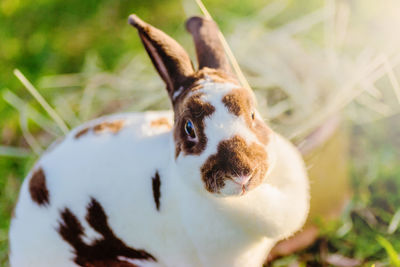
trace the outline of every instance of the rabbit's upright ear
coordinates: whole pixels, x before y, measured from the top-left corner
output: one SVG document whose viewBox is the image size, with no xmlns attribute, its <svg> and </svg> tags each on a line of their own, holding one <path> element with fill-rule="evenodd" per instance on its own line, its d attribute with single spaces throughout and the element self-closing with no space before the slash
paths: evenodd
<svg viewBox="0 0 400 267">
<path fill-rule="evenodd" d="M 199 69 L 206 67 L 212 68 L 224 71 L 228 74 L 232 74 L 232 72 L 222 44 L 219 38 L 219 31 L 218 27 L 214 21 L 200 17 L 195 16 L 188 19 L 186 23 L 186 29 L 192 34 L 195 44 L 197 57 L 199 65 Z"/>
<path fill-rule="evenodd" d="M 188 77 L 194 73 L 193 65 L 186 51 L 172 38 L 160 30 L 148 24 L 133 14 L 129 18 L 129 23 L 137 29 L 140 37 L 155 67 L 167 86 L 168 92 L 171 98 L 175 90 L 177 90 L 184 84 Z"/>
</svg>

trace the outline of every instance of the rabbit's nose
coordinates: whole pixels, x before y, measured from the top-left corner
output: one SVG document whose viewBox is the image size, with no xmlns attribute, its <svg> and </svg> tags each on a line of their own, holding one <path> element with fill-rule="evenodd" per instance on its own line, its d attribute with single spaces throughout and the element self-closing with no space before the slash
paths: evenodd
<svg viewBox="0 0 400 267">
<path fill-rule="evenodd" d="M 246 176 L 241 176 L 235 177 L 233 178 L 234 182 L 239 184 L 242 185 L 246 185 L 249 181 L 251 178 L 252 177 L 248 175 Z"/>
</svg>

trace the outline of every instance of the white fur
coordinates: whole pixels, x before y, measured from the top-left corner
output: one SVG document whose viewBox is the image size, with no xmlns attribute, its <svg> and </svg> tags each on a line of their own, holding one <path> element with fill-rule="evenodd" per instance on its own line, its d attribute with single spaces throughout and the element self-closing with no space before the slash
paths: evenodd
<svg viewBox="0 0 400 267">
<path fill-rule="evenodd" d="M 185 87 L 181 86 L 173 93 L 172 99 L 175 101 L 178 96 L 183 92 L 184 88 Z"/>
<path fill-rule="evenodd" d="M 216 153 L 219 142 L 235 135 L 243 136 L 249 143 L 258 142 L 253 133 L 247 129 L 243 120 L 229 113 L 220 99 L 235 86 L 229 84 L 217 84 L 206 81 L 203 86 L 204 100 L 211 103 L 217 110 L 205 121 L 205 133 L 208 138 L 207 147 L 200 156 L 186 156 L 182 154 L 175 160 L 175 150 L 172 132 L 165 127 L 151 127 L 151 121 L 158 118 L 167 117 L 172 124 L 173 113 L 169 112 L 154 112 L 123 114 L 100 118 L 72 131 L 63 142 L 43 156 L 36 165 L 44 170 L 51 203 L 47 206 L 40 206 L 32 201 L 28 189 L 29 175 L 23 184 L 10 231 L 10 262 L 13 267 L 44 266 L 75 266 L 73 250 L 61 237 L 57 231 L 61 210 L 68 208 L 77 216 L 87 233 L 86 242 L 99 236 L 94 230 L 87 230 L 89 226 L 85 219 L 87 206 L 91 197 L 97 199 L 107 214 L 109 223 L 116 236 L 123 240 L 128 246 L 145 250 L 156 258 L 158 262 L 121 259 L 145 266 L 261 266 L 272 246 L 279 240 L 290 236 L 303 225 L 308 211 L 308 182 L 303 162 L 296 148 L 278 134 L 274 134 L 268 148 L 270 169 L 264 183 L 240 197 L 219 197 L 205 190 L 200 174 L 200 167 L 210 155 Z M 77 139 L 73 138 L 79 130 L 103 121 L 120 120 L 126 121 L 124 127 L 116 134 L 109 132 L 96 134 L 91 131 Z M 160 211 L 156 211 L 152 189 L 152 178 L 157 170 L 160 174 L 161 186 Z M 236 192 L 235 185 L 227 183 L 221 194 Z"/>
</svg>

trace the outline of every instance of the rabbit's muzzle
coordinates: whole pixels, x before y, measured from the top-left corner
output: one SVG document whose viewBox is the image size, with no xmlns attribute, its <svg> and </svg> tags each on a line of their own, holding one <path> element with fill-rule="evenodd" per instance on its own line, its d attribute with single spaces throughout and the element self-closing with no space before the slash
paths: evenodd
<svg viewBox="0 0 400 267">
<path fill-rule="evenodd" d="M 202 179 L 205 185 L 206 190 L 212 193 L 221 193 L 221 191 L 228 183 L 231 188 L 229 195 L 241 195 L 261 184 L 265 177 L 268 167 L 268 155 L 265 147 L 256 143 L 248 144 L 241 136 L 234 136 L 233 138 L 219 142 L 217 153 L 210 156 L 203 165 L 201 169 Z"/>
</svg>

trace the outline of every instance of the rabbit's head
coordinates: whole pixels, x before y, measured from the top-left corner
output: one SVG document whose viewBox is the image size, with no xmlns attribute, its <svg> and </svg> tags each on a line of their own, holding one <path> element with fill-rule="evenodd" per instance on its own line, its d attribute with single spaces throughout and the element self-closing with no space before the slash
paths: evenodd
<svg viewBox="0 0 400 267">
<path fill-rule="evenodd" d="M 175 145 L 175 161 L 182 178 L 187 181 L 198 190 L 207 191 L 218 196 L 241 195 L 261 184 L 266 177 L 272 161 L 273 156 L 271 152 L 272 132 L 263 121 L 255 106 L 255 100 L 252 92 L 241 87 L 233 75 L 219 38 L 219 30 L 214 22 L 200 17 L 193 17 L 187 21 L 186 28 L 193 35 L 199 66 L 196 72 L 186 52 L 178 43 L 161 31 L 142 21 L 136 15 L 131 15 L 129 22 L 137 28 L 142 41 L 156 69 L 166 84 L 168 93 L 171 100 L 174 112 L 174 124 L 173 133 Z"/>
</svg>

